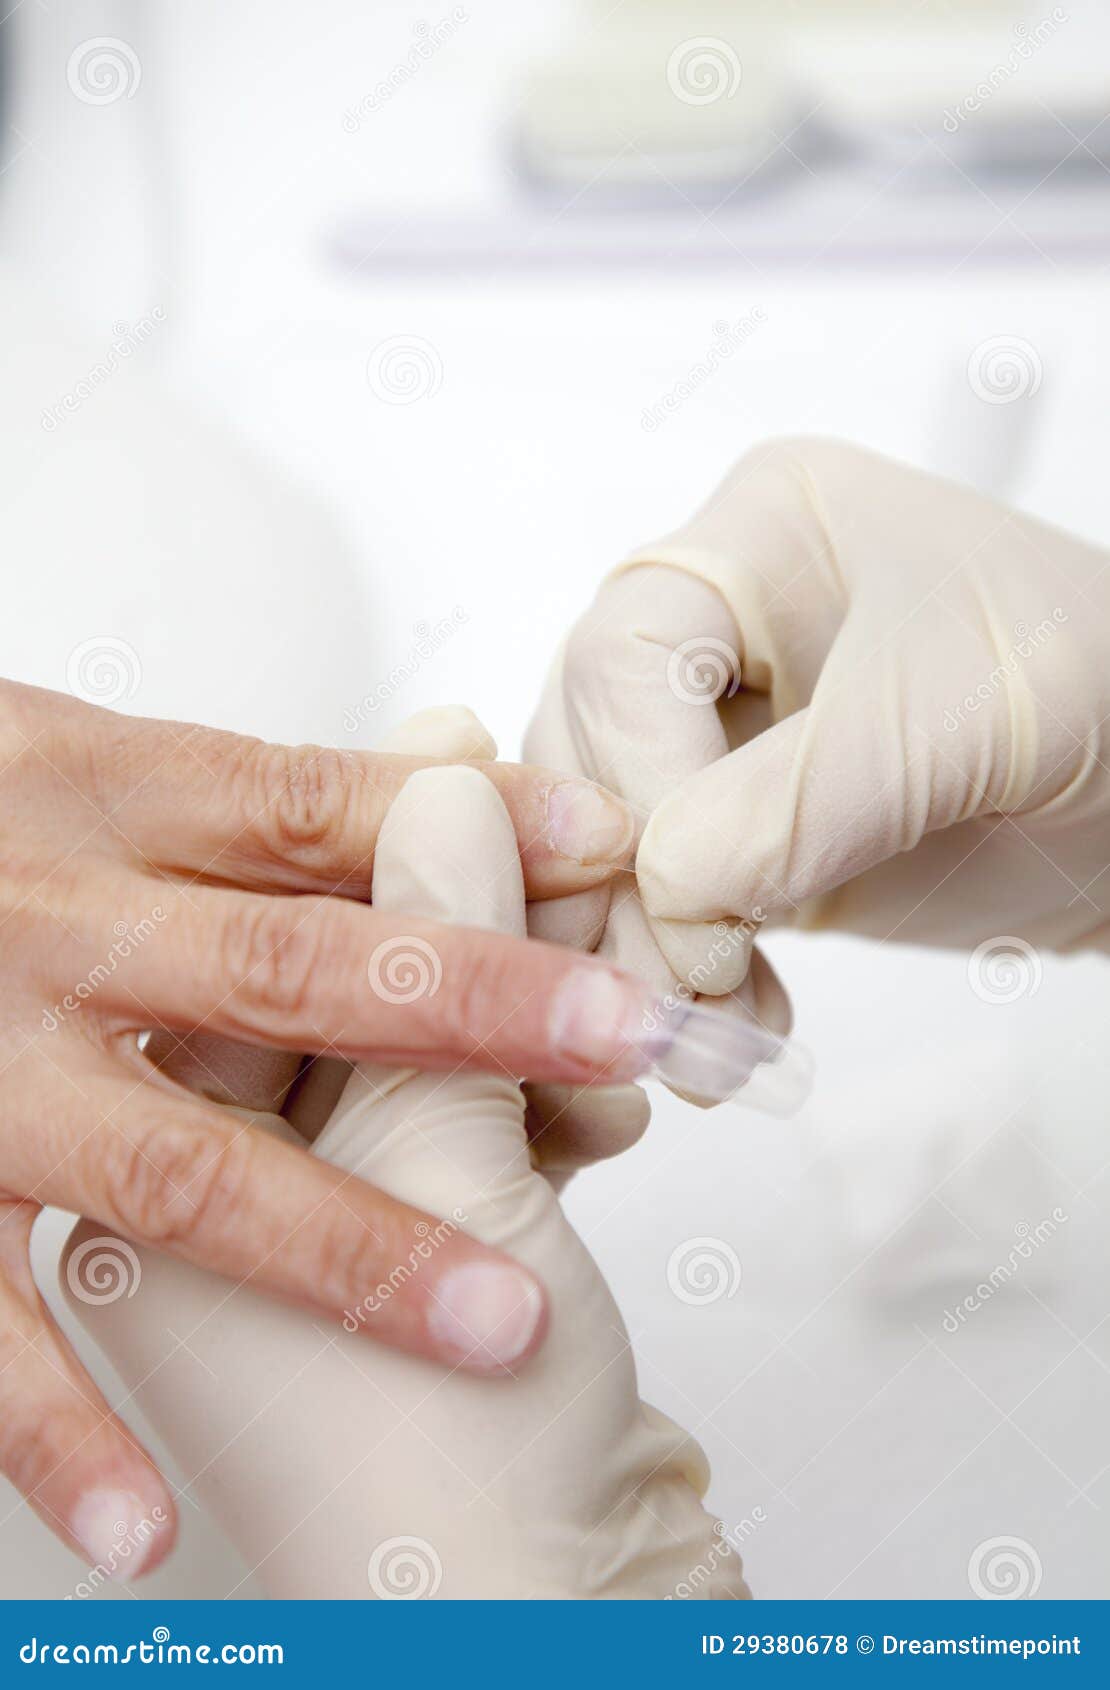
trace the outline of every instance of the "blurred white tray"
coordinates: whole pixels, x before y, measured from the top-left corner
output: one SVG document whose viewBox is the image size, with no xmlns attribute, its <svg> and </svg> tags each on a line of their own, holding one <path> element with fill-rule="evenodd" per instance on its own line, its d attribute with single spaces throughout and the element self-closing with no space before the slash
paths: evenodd
<svg viewBox="0 0 1110 1690">
<path fill-rule="evenodd" d="M 1045 183 L 1022 174 L 951 188 L 943 178 L 923 176 L 914 184 L 908 170 L 851 169 L 820 176 L 802 175 L 759 192 L 719 193 L 704 205 L 690 203 L 677 188 L 655 204 L 587 197 L 566 204 L 523 198 L 468 213 L 423 208 L 407 213 L 350 215 L 329 237 L 329 246 L 342 262 L 371 274 L 386 269 L 430 270 L 442 265 L 475 270 L 764 263 L 827 264 L 905 258 L 979 264 L 1025 257 L 1036 263 L 1104 259 L 1110 251 L 1110 174 L 1092 160 L 1084 171 L 1058 171 Z"/>
</svg>

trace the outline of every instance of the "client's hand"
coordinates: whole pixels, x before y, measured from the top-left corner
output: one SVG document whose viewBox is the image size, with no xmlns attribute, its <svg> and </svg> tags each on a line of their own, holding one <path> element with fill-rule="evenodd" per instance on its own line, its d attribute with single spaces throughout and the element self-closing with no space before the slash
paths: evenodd
<svg viewBox="0 0 1110 1690">
<path fill-rule="evenodd" d="M 501 934 L 469 932 L 366 908 L 375 840 L 391 801 L 423 759 L 404 738 L 394 754 L 355 754 L 271 745 L 181 724 L 127 718 L 40 690 L 0 682 L 0 915 L 4 952 L 0 1046 L 0 1467 L 54 1529 L 93 1545 L 122 1494 L 148 1513 L 169 1503 L 158 1477 L 96 1392 L 38 1298 L 28 1262 L 28 1234 L 43 1203 L 81 1212 L 107 1228 L 336 1316 L 393 1265 L 393 1243 L 421 1221 L 420 1213 L 296 1149 L 243 1129 L 213 1102 L 223 1096 L 204 1064 L 205 1040 L 193 1043 L 193 1092 L 152 1070 L 135 1037 L 142 1028 L 205 1029 L 262 1046 L 386 1057 L 432 1068 L 529 1066 L 541 1079 L 579 1081 L 620 1068 L 646 994 L 603 967 Z M 506 804 L 530 896 L 537 899 L 604 880 L 629 854 L 632 828 L 625 808 L 590 784 L 543 771 L 489 763 L 482 777 Z M 440 1254 L 419 1285 L 393 1298 L 374 1330 L 381 1340 L 458 1364 L 461 1353 L 429 1318 L 439 1280 L 458 1264 L 480 1258 L 512 1288 L 533 1281 L 461 1236 Z M 471 719 L 446 756 L 483 756 L 487 740 Z M 262 1094 L 278 1101 L 292 1074 L 280 1064 Z M 591 982 L 602 1001 L 587 1016 Z"/>
<path fill-rule="evenodd" d="M 693 1578 L 701 1596 L 746 1595 L 736 1556 L 718 1541 L 699 1499 L 707 1480 L 701 1452 L 676 1427 L 639 1402 L 628 1339 L 604 1281 L 530 1157 L 522 1097 L 512 1074 L 429 1075 L 360 1063 L 315 1143 L 315 1156 L 440 1219 L 387 1237 L 391 1269 L 364 1283 L 339 1332 L 163 1257 L 144 1253 L 136 1296 L 94 1306 L 71 1299 L 181 1463 L 273 1596 L 352 1597 L 435 1594 L 445 1597 L 665 1597 Z M 509 934 L 524 932 L 524 890 L 509 815 L 492 785 L 475 769 L 443 768 L 412 775 L 382 825 L 372 890 L 377 907 Z M 445 1375 L 426 1361 L 375 1350 L 356 1336 L 387 1318 L 391 1302 L 428 1280 L 461 1232 L 514 1255 L 546 1285 L 548 1331 L 545 1346 L 518 1378 L 504 1363 L 545 1317 L 538 1291 L 511 1294 L 481 1261 L 461 1265 L 433 1296 L 430 1320 L 472 1369 Z M 327 1110 L 332 1074 L 311 1076 L 291 1112 L 302 1127 Z M 83 1226 L 71 1242 L 66 1279 L 91 1238 Z"/>
</svg>

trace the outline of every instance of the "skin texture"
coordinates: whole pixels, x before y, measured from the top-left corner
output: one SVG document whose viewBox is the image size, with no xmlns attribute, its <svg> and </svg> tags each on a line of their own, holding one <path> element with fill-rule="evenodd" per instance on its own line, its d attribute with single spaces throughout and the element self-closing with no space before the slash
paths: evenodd
<svg viewBox="0 0 1110 1690">
<path fill-rule="evenodd" d="M 0 1467 L 53 1529 L 91 1555 L 116 1497 L 122 1520 L 161 1508 L 166 1524 L 149 1545 L 148 1567 L 170 1547 L 173 1511 L 162 1480 L 90 1381 L 48 1315 L 31 1281 L 26 1244 L 36 1213 L 48 1203 L 85 1214 L 102 1226 L 334 1317 L 368 1279 L 376 1279 L 423 1217 L 413 1208 L 247 1127 L 211 1101 L 220 1091 L 201 1040 L 191 1050 L 193 1090 L 152 1065 L 137 1036 L 153 1027 L 172 1048 L 197 1027 L 260 1047 L 396 1060 L 429 1069 L 491 1068 L 574 1085 L 629 1065 L 626 1038 L 615 1024 L 609 1061 L 581 1055 L 564 1004 L 581 999 L 583 969 L 611 990 L 614 972 L 550 946 L 381 915 L 357 902 L 369 895 L 375 839 L 391 802 L 425 758 L 275 746 L 177 723 L 130 719 L 42 690 L 0 682 L 0 925 L 4 946 L 4 1013 L 0 1044 Z M 545 771 L 483 763 L 509 814 L 529 896 L 538 900 L 600 884 L 629 857 L 631 820 L 588 786 Z M 510 1262 L 460 1234 L 422 1287 L 394 1300 L 375 1338 L 456 1365 L 460 1356 L 428 1323 L 428 1294 L 438 1273 L 480 1256 L 516 1275 Z M 401 1002 L 385 967 L 393 950 L 415 944 L 436 963 L 438 989 Z M 643 989 L 623 984 L 629 1007 L 642 1005 Z M 486 755 L 481 731 L 464 750 Z M 282 1057 L 286 1085 L 297 1063 Z"/>
</svg>

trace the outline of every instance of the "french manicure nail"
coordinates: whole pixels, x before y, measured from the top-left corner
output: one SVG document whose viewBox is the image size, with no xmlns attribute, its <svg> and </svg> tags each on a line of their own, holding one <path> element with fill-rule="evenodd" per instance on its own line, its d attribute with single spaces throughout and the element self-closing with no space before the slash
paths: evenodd
<svg viewBox="0 0 1110 1690">
<path fill-rule="evenodd" d="M 158 1531 L 166 1516 L 162 1508 L 148 1508 L 135 1493 L 99 1487 L 84 1494 L 74 1510 L 70 1524 L 71 1532 L 94 1568 L 102 1568 L 108 1577 L 120 1581 L 136 1576 L 150 1557 Z"/>
<path fill-rule="evenodd" d="M 630 811 L 621 801 L 589 782 L 572 780 L 559 783 L 549 790 L 547 801 L 547 834 L 550 845 L 561 855 L 585 864 L 614 860 L 625 854 L 632 844 L 633 819 Z"/>
<path fill-rule="evenodd" d="M 509 1368 L 528 1351 L 544 1314 L 544 1301 L 538 1286 L 530 1276 L 509 1264 L 474 1261 L 448 1271 L 435 1291 L 428 1320 L 431 1337 L 472 1370 L 499 1372 Z"/>
</svg>

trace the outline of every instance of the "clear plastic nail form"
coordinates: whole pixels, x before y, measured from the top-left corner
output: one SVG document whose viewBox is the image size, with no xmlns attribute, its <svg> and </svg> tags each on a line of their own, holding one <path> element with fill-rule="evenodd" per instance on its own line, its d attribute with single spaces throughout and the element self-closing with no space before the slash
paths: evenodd
<svg viewBox="0 0 1110 1690">
<path fill-rule="evenodd" d="M 804 1105 L 812 1089 L 814 1062 L 809 1052 L 792 1040 L 779 1038 L 755 1021 L 698 1004 L 667 999 L 645 1017 L 643 1034 L 636 1042 L 651 1066 L 647 1077 L 658 1078 L 677 1093 L 708 1103 L 729 1102 L 778 1117 L 792 1116 Z"/>
</svg>

